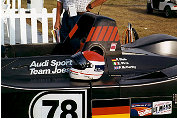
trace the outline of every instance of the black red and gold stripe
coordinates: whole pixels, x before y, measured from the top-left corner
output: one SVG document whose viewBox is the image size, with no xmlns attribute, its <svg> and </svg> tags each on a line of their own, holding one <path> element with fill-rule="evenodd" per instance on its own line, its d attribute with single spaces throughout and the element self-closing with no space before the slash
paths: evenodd
<svg viewBox="0 0 177 119">
<path fill-rule="evenodd" d="M 115 99 L 105 100 L 101 99 L 103 100 L 93 100 L 92 103 L 92 118 L 130 118 L 130 103 L 129 99 Z"/>
</svg>

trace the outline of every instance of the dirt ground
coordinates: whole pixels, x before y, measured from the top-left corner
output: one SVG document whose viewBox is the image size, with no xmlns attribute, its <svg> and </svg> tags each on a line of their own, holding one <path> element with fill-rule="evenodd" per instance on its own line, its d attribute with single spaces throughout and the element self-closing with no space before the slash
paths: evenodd
<svg viewBox="0 0 177 119">
<path fill-rule="evenodd" d="M 146 13 L 146 0 L 107 0 L 106 4 L 105 2 L 101 9 L 101 15 L 107 16 L 112 18 L 116 20 L 118 28 L 119 28 L 119 34 L 121 37 L 124 30 L 127 27 L 128 23 L 131 23 L 138 33 L 140 37 L 143 37 L 148 35 L 160 33 L 161 34 L 166 34 L 170 35 L 175 36 L 177 37 L 177 18 L 176 16 L 172 18 L 165 18 L 163 14 L 155 11 L 154 14 L 150 15 Z M 100 9 L 99 7 L 93 11 L 95 12 L 96 14 L 99 9 Z"/>
<path fill-rule="evenodd" d="M 140 38 L 146 36 L 154 34 L 166 34 L 170 35 L 175 36 L 177 37 L 177 17 L 169 18 L 165 18 L 163 14 L 162 13 L 154 12 L 154 14 L 147 14 L 146 11 L 146 0 L 107 0 L 100 8 L 100 6 L 93 9 L 91 12 L 98 14 L 98 11 L 101 15 L 109 17 L 116 20 L 119 31 L 119 35 L 121 39 L 124 31 L 127 27 L 128 23 L 131 23 L 138 33 Z M 56 0 L 44 0 L 44 7 L 48 9 L 48 12 L 51 12 L 53 8 L 56 8 Z M 52 29 L 52 21 L 50 21 L 49 26 L 50 29 Z M 49 34 L 51 37 L 51 30 L 49 30 Z M 39 27 L 40 29 L 40 24 Z"/>
</svg>

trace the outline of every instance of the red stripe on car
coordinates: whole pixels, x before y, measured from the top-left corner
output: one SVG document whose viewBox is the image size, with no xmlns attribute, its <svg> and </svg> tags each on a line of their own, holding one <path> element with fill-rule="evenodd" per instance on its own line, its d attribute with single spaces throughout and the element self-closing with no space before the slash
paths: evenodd
<svg viewBox="0 0 177 119">
<path fill-rule="evenodd" d="M 102 41 L 104 36 L 105 36 L 106 31 L 108 27 L 109 26 L 103 26 L 102 30 L 99 36 L 97 41 Z"/>
<path fill-rule="evenodd" d="M 109 41 L 114 41 L 116 34 L 118 30 L 117 27 L 114 27 L 114 29 Z"/>
<path fill-rule="evenodd" d="M 113 26 L 109 26 L 108 30 L 104 39 L 104 41 L 108 41 L 112 32 L 112 31 L 114 27 Z"/>
<path fill-rule="evenodd" d="M 103 26 L 98 26 L 95 31 L 91 41 L 96 41 L 98 36 L 99 36 L 100 31 L 102 27 Z"/>
<path fill-rule="evenodd" d="M 119 34 L 117 30 L 117 34 L 115 40 L 115 41 L 119 41 Z"/>
<path fill-rule="evenodd" d="M 70 40 L 74 34 L 77 30 L 78 29 L 78 25 L 76 24 L 73 28 L 69 34 Z"/>
<path fill-rule="evenodd" d="M 93 28 L 91 29 L 86 41 L 86 42 L 90 41 L 91 38 L 95 29 L 95 27 L 91 27 Z"/>
<path fill-rule="evenodd" d="M 70 69 L 70 71 L 74 73 L 78 73 L 86 75 L 90 75 L 99 76 L 103 74 L 89 74 L 78 72 L 74 71 Z"/>
</svg>

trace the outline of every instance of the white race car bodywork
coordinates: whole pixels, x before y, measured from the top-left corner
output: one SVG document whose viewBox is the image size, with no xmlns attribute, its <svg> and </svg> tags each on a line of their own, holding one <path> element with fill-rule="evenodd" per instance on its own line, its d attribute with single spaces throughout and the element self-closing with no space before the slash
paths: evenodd
<svg viewBox="0 0 177 119">
<path fill-rule="evenodd" d="M 168 6 L 172 9 L 170 10 L 177 10 L 177 4 L 171 3 L 169 3 L 167 2 L 171 0 L 165 0 L 164 2 L 160 2 L 159 6 L 159 10 L 163 10 L 162 11 L 166 9 L 164 8 Z"/>
<path fill-rule="evenodd" d="M 147 0 L 147 3 L 151 3 L 151 7 L 154 9 L 162 11 L 164 11 L 167 6 L 171 8 L 171 10 L 177 11 L 177 0 L 161 0 L 159 3 L 159 9 L 153 7 L 153 3 L 152 0 Z M 170 3 L 170 1 L 171 1 L 171 2 Z"/>
</svg>

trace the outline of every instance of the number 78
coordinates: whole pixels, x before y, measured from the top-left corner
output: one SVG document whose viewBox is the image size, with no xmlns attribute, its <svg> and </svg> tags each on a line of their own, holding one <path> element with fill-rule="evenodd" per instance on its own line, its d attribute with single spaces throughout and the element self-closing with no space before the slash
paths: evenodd
<svg viewBox="0 0 177 119">
<path fill-rule="evenodd" d="M 60 118 L 66 118 L 66 115 L 69 114 L 73 117 L 71 118 L 78 118 L 78 116 L 76 112 L 75 112 L 77 108 L 77 105 L 75 101 L 71 100 L 66 100 L 61 103 L 61 107 L 62 113 L 60 114 Z M 47 118 L 53 118 L 56 111 L 59 105 L 59 100 L 42 100 L 42 106 L 52 106 L 52 107 L 49 111 L 47 115 Z M 67 109 L 67 105 L 69 105 L 72 107 L 69 109 Z"/>
</svg>

